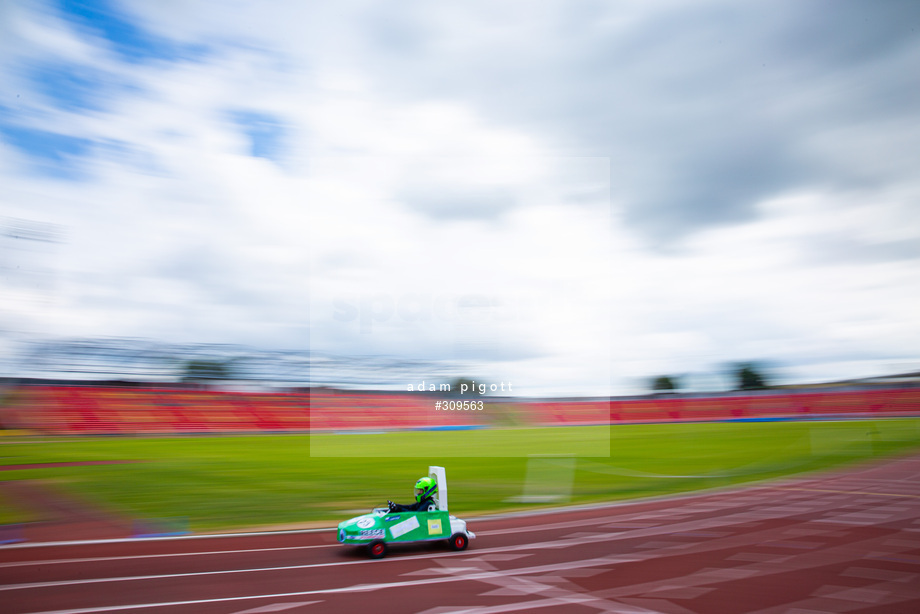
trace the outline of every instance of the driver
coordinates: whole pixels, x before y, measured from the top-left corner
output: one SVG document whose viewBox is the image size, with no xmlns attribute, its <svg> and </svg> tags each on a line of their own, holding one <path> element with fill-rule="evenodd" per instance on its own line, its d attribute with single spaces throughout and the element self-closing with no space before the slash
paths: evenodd
<svg viewBox="0 0 920 614">
<path fill-rule="evenodd" d="M 434 509 L 436 505 L 433 498 L 437 493 L 437 484 L 435 480 L 429 477 L 422 477 L 415 483 L 415 496 L 416 502 L 408 505 L 400 505 L 388 500 L 389 512 L 422 511 Z"/>
</svg>

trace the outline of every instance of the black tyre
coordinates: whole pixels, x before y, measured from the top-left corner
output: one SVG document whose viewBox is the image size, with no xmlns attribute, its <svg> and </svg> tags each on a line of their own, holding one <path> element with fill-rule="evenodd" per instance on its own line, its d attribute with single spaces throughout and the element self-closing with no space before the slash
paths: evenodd
<svg viewBox="0 0 920 614">
<path fill-rule="evenodd" d="M 380 559 L 384 557 L 387 553 L 388 548 L 386 543 L 380 540 L 376 540 L 368 544 L 368 551 L 370 558 L 375 559 Z"/>
<path fill-rule="evenodd" d="M 467 535 L 460 533 L 456 533 L 451 536 L 448 541 L 451 549 L 455 551 L 459 551 L 464 550 L 467 548 L 469 541 Z"/>
</svg>

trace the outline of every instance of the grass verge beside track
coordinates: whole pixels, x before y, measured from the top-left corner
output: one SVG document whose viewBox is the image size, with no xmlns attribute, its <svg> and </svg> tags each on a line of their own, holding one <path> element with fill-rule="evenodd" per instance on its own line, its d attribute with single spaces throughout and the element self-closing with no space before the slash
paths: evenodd
<svg viewBox="0 0 920 614">
<path fill-rule="evenodd" d="M 141 519 L 186 518 L 191 531 L 200 531 L 318 521 L 335 522 L 391 499 L 408 503 L 414 482 L 432 464 L 446 466 L 451 512 L 461 515 L 537 507 L 516 501 L 533 483 L 570 497 L 574 504 L 665 494 L 771 478 L 920 448 L 920 419 L 869 420 L 749 423 L 686 423 L 473 431 L 411 432 L 356 435 L 323 435 L 323 449 L 338 456 L 311 457 L 309 435 L 286 435 L 155 438 L 92 438 L 5 443 L 0 466 L 116 460 L 141 461 L 128 464 L 61 465 L 52 467 L 0 471 L 0 480 L 39 479 L 122 514 Z M 609 430 L 610 456 L 595 456 L 583 443 Z M 22 512 L 0 498 L 0 519 L 22 517 Z"/>
</svg>

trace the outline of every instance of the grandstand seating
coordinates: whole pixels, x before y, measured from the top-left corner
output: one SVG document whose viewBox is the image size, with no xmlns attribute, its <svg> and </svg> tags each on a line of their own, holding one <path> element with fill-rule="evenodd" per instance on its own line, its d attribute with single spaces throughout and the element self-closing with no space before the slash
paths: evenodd
<svg viewBox="0 0 920 614">
<path fill-rule="evenodd" d="M 831 391 L 733 393 L 709 396 L 661 395 L 627 399 L 597 400 L 492 400 L 486 397 L 483 411 L 454 411 L 434 410 L 439 397 L 416 393 L 359 392 L 327 389 L 293 392 L 235 392 L 189 388 L 42 385 L 20 387 L 15 402 L 4 407 L 0 422 L 7 428 L 18 428 L 53 434 L 172 434 L 337 431 L 374 431 L 407 429 L 466 428 L 501 424 L 495 416 L 512 413 L 516 424 L 546 426 L 686 421 L 781 419 L 811 417 L 920 415 L 920 388 L 901 388 Z"/>
</svg>

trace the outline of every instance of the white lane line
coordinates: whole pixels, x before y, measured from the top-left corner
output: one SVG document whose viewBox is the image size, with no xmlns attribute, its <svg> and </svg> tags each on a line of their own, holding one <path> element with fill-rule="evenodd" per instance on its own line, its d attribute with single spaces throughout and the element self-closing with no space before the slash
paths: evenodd
<svg viewBox="0 0 920 614">
<path fill-rule="evenodd" d="M 182 553 L 171 553 L 140 555 L 129 555 L 105 557 L 94 557 L 67 559 L 53 559 L 0 563 L 0 568 L 35 566 L 57 564 L 97 562 L 174 557 L 195 556 L 257 552 L 264 552 L 305 549 L 342 547 L 340 543 L 318 545 L 287 547 L 240 549 L 236 550 L 205 551 Z M 598 525 L 599 519 L 586 519 L 582 520 L 556 523 L 546 525 L 477 532 L 477 535 L 498 535 L 545 531 L 584 526 Z"/>
<path fill-rule="evenodd" d="M 104 545 L 122 543 L 146 543 L 162 541 L 177 541 L 238 538 L 253 538 L 295 534 L 302 534 L 324 532 L 336 532 L 336 527 L 321 527 L 323 528 L 300 529 L 277 531 L 267 531 L 255 532 L 201 534 L 119 538 L 109 539 L 81 540 L 46 542 L 24 542 L 0 546 L 0 551 L 7 549 L 13 549 L 99 545 Z"/>
<path fill-rule="evenodd" d="M 450 614 L 501 614 L 507 612 L 536 610 L 540 608 L 574 604 L 600 609 L 604 612 L 619 614 L 664 614 L 660 612 L 625 604 L 620 604 L 587 596 L 577 596 L 573 594 L 573 597 L 561 598 L 551 598 L 493 606 L 475 606 L 463 609 L 454 609 L 446 610 L 439 608 L 421 612 L 418 614 L 433 614 L 437 613 Z"/>
<path fill-rule="evenodd" d="M 236 612 L 233 614 L 264 614 L 272 612 L 276 612 L 317 603 L 323 603 L 319 600 L 317 601 L 285 602 L 281 602 Z"/>
<path fill-rule="evenodd" d="M 77 585 L 102 583 L 157 580 L 191 577 L 262 572 L 270 572 L 327 567 L 373 563 L 378 561 L 364 560 L 366 561 L 352 561 L 259 568 L 221 570 L 217 571 L 193 572 L 170 574 L 127 576 L 41 582 L 5 585 L 0 585 L 0 591 L 7 591 L 27 589 L 46 588 Z"/>
<path fill-rule="evenodd" d="M 112 611 L 220 602 L 291 597 L 307 595 L 334 594 L 375 591 L 389 588 L 414 586 L 468 580 L 477 580 L 495 577 L 497 572 L 485 572 L 457 577 L 433 578 L 411 581 L 405 581 L 383 584 L 359 585 L 330 589 L 325 589 L 292 593 L 261 595 L 247 595 L 243 596 L 191 601 L 136 604 L 44 612 L 38 614 L 87 614 Z M 505 576 L 521 575 L 568 569 L 602 566 L 647 559 L 647 555 L 636 557 L 606 557 L 599 559 L 503 571 L 499 573 Z M 518 550 L 546 546 L 546 544 L 501 548 L 495 548 L 466 553 L 454 553 L 454 555 L 472 554 L 481 555 L 485 553 Z M 312 565 L 312 567 L 330 566 L 334 565 L 370 563 L 370 561 L 335 563 L 323 565 Z M 435 554 L 418 556 L 413 559 L 439 557 L 447 557 L 452 555 Z M 399 562 L 392 559 L 385 562 Z"/>
<path fill-rule="evenodd" d="M 58 559 L 4 563 L 0 563 L 0 568 L 36 565 L 76 563 L 124 560 L 142 559 L 177 556 L 195 556 L 213 554 L 225 554 L 255 552 L 263 552 L 293 549 L 328 548 L 341 547 L 340 543 L 308 546 L 244 549 L 238 550 L 209 551 L 186 553 L 172 553 L 145 555 L 81 558 L 71 559 Z M 591 518 L 582 520 L 559 522 L 550 524 L 485 531 L 476 531 L 477 535 L 499 535 L 546 531 L 584 526 L 596 525 L 600 522 L 606 522 L 606 519 Z M 60 542 L 59 544 L 69 545 L 79 543 L 92 544 L 134 541 L 143 541 L 145 540 L 117 540 L 74 542 Z M 250 536 L 254 534 L 240 534 L 234 537 Z M 181 536 L 189 540 L 195 536 Z M 54 544 L 30 544 L 33 546 Z M 201 536 L 205 537 L 217 537 L 215 536 Z"/>
<path fill-rule="evenodd" d="M 342 566 L 406 562 L 412 560 L 488 554 L 533 549 L 562 548 L 596 542 L 598 538 L 593 536 L 557 540 L 550 542 L 543 542 L 502 547 L 480 550 L 449 553 L 444 552 L 415 556 L 410 559 L 386 559 L 381 561 L 369 560 L 335 562 L 272 567 L 222 570 L 212 571 L 134 576 L 94 578 L 4 585 L 0 585 L 0 591 L 5 591 L 103 583 L 155 580 L 231 574 L 284 571 L 304 569 Z"/>
<path fill-rule="evenodd" d="M 469 614 L 498 614 L 511 611 L 528 610 L 551 606 L 577 604 L 607 612 L 628 612 L 632 614 L 663 614 L 657 611 L 628 605 L 599 597 L 583 591 L 567 589 L 557 583 L 558 579 L 572 575 L 571 570 L 567 573 L 538 574 L 534 580 L 518 576 L 510 577 L 502 572 L 493 570 L 493 575 L 480 581 L 499 588 L 479 595 L 482 596 L 511 596 L 518 597 L 539 595 L 542 599 L 521 603 L 506 604 L 493 606 L 474 606 L 468 609 L 435 607 L 418 614 L 436 614 L 443 613 L 458 614 L 462 612 Z M 443 570 L 455 575 L 461 574 L 455 569 Z M 594 574 L 602 573 L 607 570 L 594 568 Z M 584 576 L 585 572 L 578 574 Z"/>
<path fill-rule="evenodd" d="M 97 578 L 56 581 L 0 586 L 0 591 L 67 586 L 85 584 L 166 579 L 185 577 L 197 577 L 213 575 L 251 573 L 266 571 L 282 571 L 374 563 L 383 564 L 398 562 L 403 559 L 387 559 L 383 561 L 352 561 L 260 568 L 236 569 L 227 570 L 139 576 Z M 689 530 L 699 530 L 717 526 L 722 529 L 735 524 L 743 524 L 751 521 L 751 513 L 741 512 L 715 518 L 708 517 L 698 520 L 683 521 L 678 523 L 625 531 L 610 531 L 607 541 L 639 538 Z M 414 557 L 414 559 L 527 551 L 525 550 L 564 548 L 603 541 L 603 537 L 593 534 L 550 541 L 514 545 L 454 553 L 436 553 Z M 556 524 L 574 526 L 584 523 L 598 523 L 596 519 Z M 765 515 L 764 518 L 783 517 L 778 513 Z"/>
<path fill-rule="evenodd" d="M 477 530 L 476 534 L 480 536 L 485 536 L 513 534 L 554 530 L 580 527 L 585 526 L 598 526 L 599 523 L 605 523 L 609 522 L 611 517 L 603 518 L 595 517 L 597 518 L 560 522 L 549 524 L 524 527 L 514 527 L 506 529 L 487 530 L 483 531 Z"/>
<path fill-rule="evenodd" d="M 456 582 L 475 581 L 500 577 L 548 573 L 558 571 L 631 562 L 639 559 L 628 556 L 608 556 L 587 560 L 543 565 L 496 572 L 483 572 L 466 575 L 384 583 L 354 585 L 345 587 L 285 593 L 251 595 L 195 600 L 118 605 L 38 612 L 33 614 L 85 614 L 134 609 L 141 609 L 260 599 L 273 599 L 313 595 L 323 595 L 362 592 L 370 592 L 392 588 L 399 588 Z"/>
<path fill-rule="evenodd" d="M 202 556 L 216 554 L 230 554 L 256 552 L 264 552 L 305 549 L 342 547 L 340 543 L 304 546 L 242 549 L 233 550 L 205 551 L 182 553 L 171 553 L 140 555 L 128 555 L 105 557 L 95 557 L 64 559 L 51 559 L 0 563 L 0 568 L 35 566 L 58 564 L 95 562 L 191 556 Z M 477 532 L 477 535 L 498 535 L 545 531 L 583 526 L 596 525 L 599 521 L 595 518 L 575 521 L 563 522 L 537 526 Z"/>
<path fill-rule="evenodd" d="M 73 563 L 97 562 L 187 556 L 197 556 L 215 554 L 225 554 L 278 551 L 297 549 L 328 548 L 342 547 L 341 543 L 305 546 L 267 548 L 181 553 L 170 553 L 143 555 L 62 559 L 28 561 L 5 563 L 0 563 L 0 568 Z M 551 524 L 476 532 L 480 536 L 487 536 L 547 531 L 585 526 L 597 526 L 599 522 L 605 522 L 610 519 L 595 518 L 572 521 L 560 522 Z"/>
<path fill-rule="evenodd" d="M 461 609 L 444 609 L 440 607 L 420 612 L 419 614 L 497 614 L 518 611 L 530 611 L 545 607 L 577 605 L 589 605 L 597 600 L 588 596 L 567 599 L 553 598 L 543 599 L 496 606 L 477 606 Z"/>
<path fill-rule="evenodd" d="M 0 563 L 0 568 L 32 566 L 39 565 L 39 566 L 56 564 L 79 563 L 112 561 L 191 556 L 216 555 L 257 552 L 264 552 L 321 548 L 342 547 L 339 543 L 318 545 L 248 549 L 213 551 L 205 551 L 182 553 L 171 553 L 140 555 L 63 559 L 41 560 Z"/>
<path fill-rule="evenodd" d="M 881 492 L 852 490 L 820 488 L 775 487 L 774 490 L 813 492 L 834 493 L 840 494 L 861 495 L 889 497 L 909 498 L 918 499 L 920 495 L 914 494 L 908 494 Z"/>
</svg>

